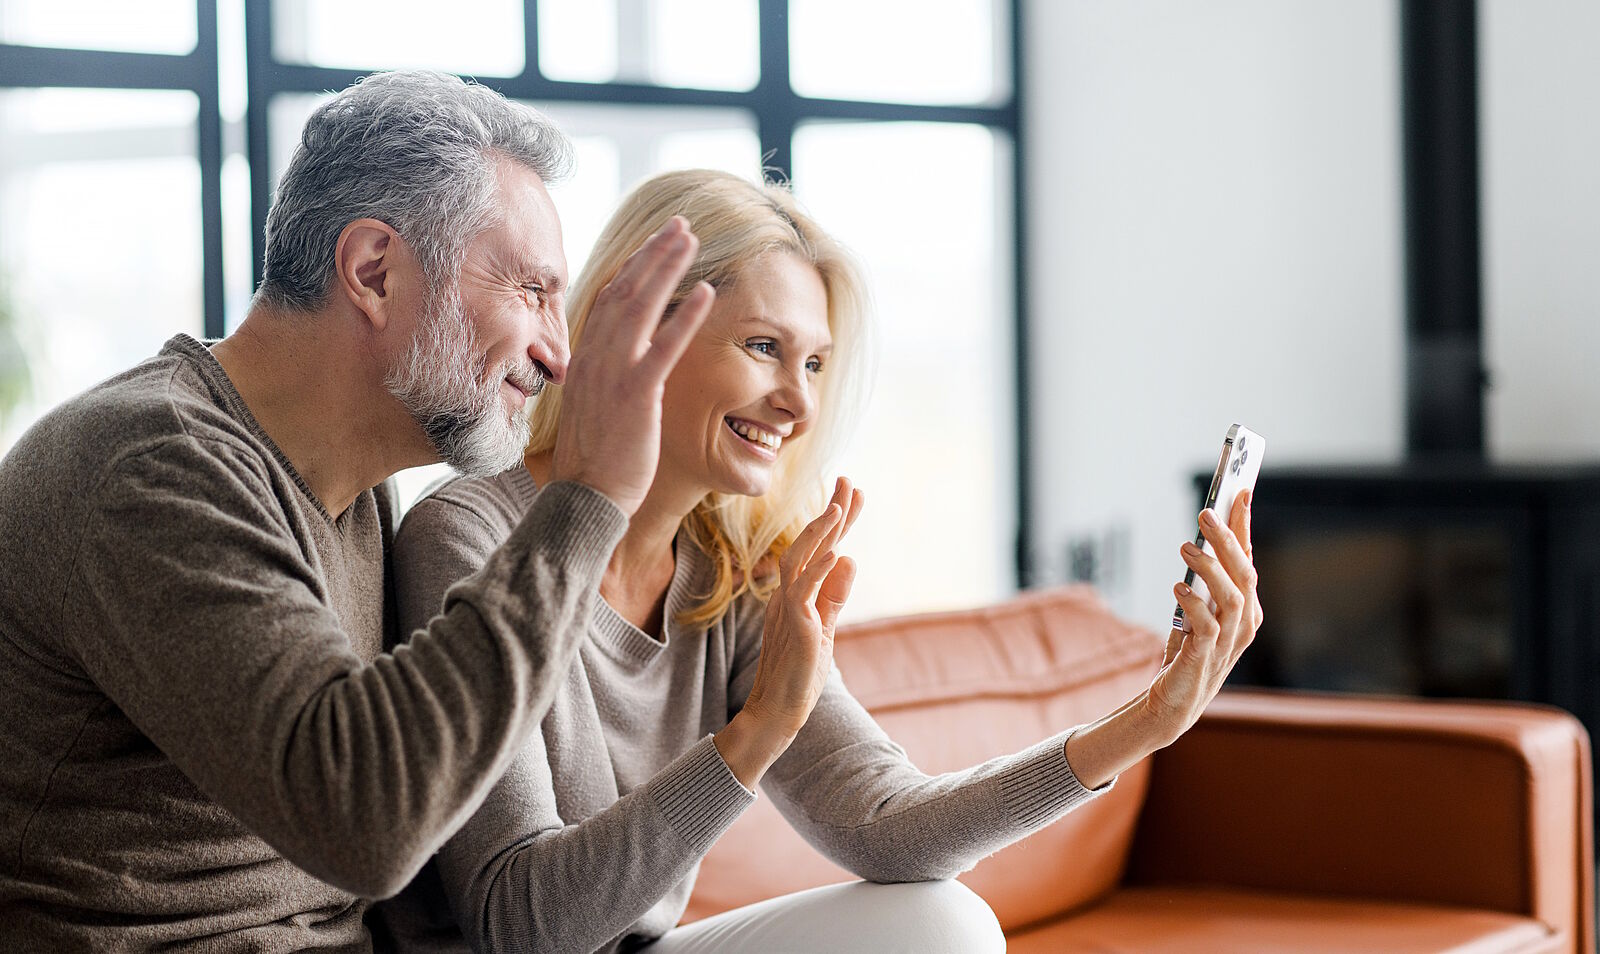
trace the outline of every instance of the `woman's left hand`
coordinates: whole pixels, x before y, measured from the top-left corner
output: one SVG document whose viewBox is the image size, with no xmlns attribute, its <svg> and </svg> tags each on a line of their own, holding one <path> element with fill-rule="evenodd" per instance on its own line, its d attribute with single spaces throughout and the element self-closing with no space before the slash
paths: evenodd
<svg viewBox="0 0 1600 954">
<path fill-rule="evenodd" d="M 1200 529 L 1218 556 L 1212 557 L 1191 543 L 1183 544 L 1182 558 L 1206 584 L 1215 608 L 1191 588 L 1180 582 L 1173 590 L 1192 631 L 1172 630 L 1163 666 L 1145 698 L 1149 718 L 1169 743 L 1193 725 L 1217 693 L 1260 627 L 1264 616 L 1257 592 L 1257 574 L 1251 554 L 1250 511 L 1253 495 L 1248 491 L 1235 499 L 1227 526 L 1221 523 L 1209 508 L 1201 514 Z"/>
<path fill-rule="evenodd" d="M 754 682 L 745 708 L 775 732 L 792 737 L 803 726 L 822 691 L 832 667 L 833 634 L 837 618 L 849 594 L 855 575 L 854 562 L 838 553 L 836 549 L 859 515 L 864 497 L 846 478 L 838 478 L 829 508 L 807 527 L 779 561 L 778 585 L 769 598 L 765 615 L 761 652 Z"/>
<path fill-rule="evenodd" d="M 714 737 L 714 743 L 731 771 L 744 787 L 753 789 L 773 762 L 782 755 L 808 719 L 831 672 L 834 625 L 854 582 L 854 562 L 836 553 L 838 545 L 858 515 L 864 498 L 845 478 L 839 478 L 831 504 L 800 533 L 779 562 L 778 586 L 769 598 L 756 674 L 748 697 L 740 712 Z"/>
</svg>

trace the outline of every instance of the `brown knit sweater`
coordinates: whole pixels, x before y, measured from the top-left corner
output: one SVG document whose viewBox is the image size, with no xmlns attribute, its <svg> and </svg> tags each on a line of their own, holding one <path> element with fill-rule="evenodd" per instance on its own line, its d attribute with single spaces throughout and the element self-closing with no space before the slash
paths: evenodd
<svg viewBox="0 0 1600 954">
<path fill-rule="evenodd" d="M 396 518 L 387 484 L 365 493 L 332 519 L 262 429 L 205 346 L 179 335 L 160 355 L 70 401 L 31 429 L 0 464 L 0 950 L 142 949 L 167 945 L 208 950 L 367 949 L 361 898 L 391 894 L 469 817 L 535 727 L 586 631 L 600 576 L 627 520 L 602 494 L 573 483 L 553 485 L 481 571 L 448 591 L 442 613 L 392 655 L 380 653 L 396 622 L 385 558 Z"/>
</svg>

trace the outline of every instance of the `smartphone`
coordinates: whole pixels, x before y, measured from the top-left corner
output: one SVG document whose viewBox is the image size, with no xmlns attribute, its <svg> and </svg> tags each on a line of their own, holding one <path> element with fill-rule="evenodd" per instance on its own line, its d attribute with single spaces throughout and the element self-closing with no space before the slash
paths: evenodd
<svg viewBox="0 0 1600 954">
<path fill-rule="evenodd" d="M 1235 423 L 1230 427 L 1224 440 L 1221 454 L 1206 499 L 1205 508 L 1213 511 L 1223 525 L 1228 526 L 1234 502 L 1240 493 L 1254 488 L 1265 451 L 1265 439 L 1241 424 Z M 1183 581 L 1210 604 L 1208 589 L 1204 581 L 1190 568 Z M 1191 631 L 1180 604 L 1174 610 L 1172 627 L 1187 632 Z M 1214 549 L 1202 533 L 1197 533 L 1194 543 L 1209 555 L 1215 556 Z"/>
</svg>

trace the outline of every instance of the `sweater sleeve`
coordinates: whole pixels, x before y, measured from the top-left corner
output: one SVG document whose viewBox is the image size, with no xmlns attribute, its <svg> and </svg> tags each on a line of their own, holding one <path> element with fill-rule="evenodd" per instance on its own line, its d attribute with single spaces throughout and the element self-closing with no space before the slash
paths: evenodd
<svg viewBox="0 0 1600 954">
<path fill-rule="evenodd" d="M 693 874 L 704 853 L 756 798 L 733 777 L 708 734 L 651 779 L 596 814 L 570 825 L 561 822 L 542 737 L 532 739 L 474 816 L 436 856 L 444 891 L 464 933 L 478 951 L 542 950 L 587 952 L 604 946 L 646 915 L 671 889 Z"/>
<path fill-rule="evenodd" d="M 707 735 L 656 774 L 600 812 L 569 825 L 562 818 L 547 747 L 564 744 L 537 726 L 477 811 L 440 850 L 435 859 L 444 895 L 463 933 L 477 950 L 595 950 L 624 932 L 689 875 L 712 844 L 756 798 L 739 783 Z M 426 501 L 409 514 L 396 548 L 397 570 L 403 589 L 401 624 L 412 629 L 455 578 L 472 571 L 494 549 L 499 521 L 450 502 Z M 563 674 L 569 694 L 586 692 L 583 670 L 574 659 Z M 407 892 L 397 901 L 424 903 Z"/>
<path fill-rule="evenodd" d="M 336 886 L 369 898 L 397 892 L 480 801 L 536 724 L 581 638 L 604 565 L 626 525 L 624 514 L 602 494 L 577 484 L 554 484 L 477 573 L 448 590 L 439 613 L 406 646 L 363 665 L 324 598 L 321 569 L 308 565 L 260 473 L 225 447 L 184 437 L 172 439 L 118 462 L 98 489 L 65 594 L 75 618 L 68 639 L 100 689 L 203 791 L 291 862 Z"/>
<path fill-rule="evenodd" d="M 974 866 L 979 860 L 1051 823 L 1085 801 L 1109 789 L 1114 781 L 1094 790 L 1086 789 L 1073 773 L 1064 753 L 1074 726 L 1015 753 L 1001 756 L 964 770 L 931 776 L 918 770 L 847 689 L 836 669 L 830 676 L 812 714 L 786 752 L 770 767 L 761 784 L 788 821 L 810 844 L 840 866 L 871 882 L 904 882 L 950 878 Z M 744 647 L 760 644 L 759 615 L 750 613 L 755 631 L 742 634 L 740 658 L 747 663 L 735 672 L 730 695 L 741 702 L 748 696 L 757 652 Z"/>
</svg>

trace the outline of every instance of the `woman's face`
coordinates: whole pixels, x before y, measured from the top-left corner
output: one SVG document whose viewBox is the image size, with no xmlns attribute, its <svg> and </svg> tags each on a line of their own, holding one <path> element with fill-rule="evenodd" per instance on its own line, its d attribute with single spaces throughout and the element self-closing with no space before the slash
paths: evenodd
<svg viewBox="0 0 1600 954">
<path fill-rule="evenodd" d="M 666 383 L 663 404 L 663 444 L 657 478 L 679 482 L 699 495 L 711 491 L 759 497 L 770 487 L 774 465 L 785 450 L 786 441 L 805 432 L 815 420 L 819 381 L 832 347 L 825 288 L 817 269 L 790 253 L 773 250 L 753 260 L 719 290 L 711 312 Z"/>
</svg>

